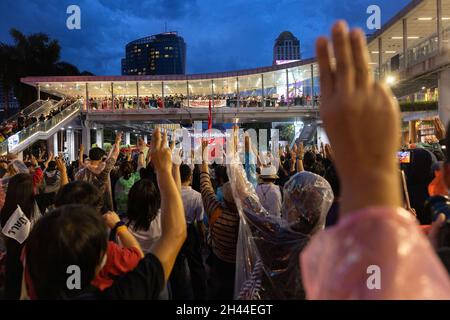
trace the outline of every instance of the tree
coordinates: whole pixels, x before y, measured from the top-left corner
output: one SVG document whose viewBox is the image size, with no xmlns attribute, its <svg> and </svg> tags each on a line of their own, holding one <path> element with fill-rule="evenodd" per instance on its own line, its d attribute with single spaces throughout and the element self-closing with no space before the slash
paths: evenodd
<svg viewBox="0 0 450 320">
<path fill-rule="evenodd" d="M 250 129 L 254 129 L 259 137 L 259 130 L 263 129 L 267 130 L 268 137 L 269 137 L 266 142 L 266 148 L 269 148 L 269 142 L 271 133 L 272 125 L 270 122 L 253 122 L 249 123 L 243 123 L 240 127 L 246 131 Z M 252 143 L 258 143 L 259 146 L 261 142 L 259 140 Z"/>
<path fill-rule="evenodd" d="M 9 93 L 12 87 L 21 107 L 27 106 L 34 101 L 36 96 L 35 89 L 20 82 L 21 77 L 34 76 L 60 76 L 93 75 L 85 70 L 82 74 L 77 67 L 67 62 L 60 61 L 61 48 L 58 41 L 50 39 L 48 35 L 41 33 L 26 35 L 14 28 L 9 31 L 13 39 L 13 46 L 5 43 L 0 43 L 0 79 L 3 81 L 2 90 Z M 9 101 L 7 101 L 7 105 L 5 109 L 9 107 Z"/>
<path fill-rule="evenodd" d="M 290 124 L 286 125 L 281 125 L 276 128 L 280 130 L 280 139 L 283 140 L 287 141 L 290 143 L 294 140 L 295 136 L 295 127 L 293 124 Z"/>
<path fill-rule="evenodd" d="M 79 69 L 75 66 L 69 63 L 65 62 L 57 62 L 54 66 L 55 72 L 54 70 L 54 75 L 63 76 L 63 75 L 70 76 L 75 76 L 80 75 Z"/>
<path fill-rule="evenodd" d="M 80 76 L 94 76 L 94 74 L 88 71 L 84 71 L 80 73 Z"/>
</svg>

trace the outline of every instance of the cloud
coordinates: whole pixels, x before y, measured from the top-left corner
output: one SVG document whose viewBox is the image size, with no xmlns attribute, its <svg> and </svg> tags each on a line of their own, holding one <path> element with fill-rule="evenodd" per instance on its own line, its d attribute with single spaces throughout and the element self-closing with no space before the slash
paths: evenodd
<svg viewBox="0 0 450 320">
<path fill-rule="evenodd" d="M 98 0 L 103 6 L 111 9 L 119 13 L 123 13 L 143 18 L 165 20 L 163 19 L 171 20 L 175 20 L 183 18 L 192 14 L 198 10 L 197 0 L 149 0 L 145 1 L 135 0 Z"/>
<path fill-rule="evenodd" d="M 273 42 L 282 31 L 289 30 L 300 39 L 304 58 L 314 56 L 314 40 L 319 35 L 328 33 L 333 22 L 340 18 L 347 19 L 352 26 L 364 27 L 367 18 L 366 9 L 371 4 L 381 5 L 383 23 L 410 1 L 408 0 L 340 0 L 251 0 L 151 0 L 147 1 L 123 0 L 1 0 L 0 11 L 9 13 L 0 21 L 0 41 L 10 41 L 7 31 L 13 26 L 26 33 L 43 32 L 60 41 L 62 48 L 62 59 L 78 66 L 80 70 L 88 70 L 99 75 L 120 74 L 120 61 L 124 54 L 126 44 L 135 39 L 164 31 L 164 24 L 167 23 L 169 30 L 177 30 L 187 43 L 187 73 L 196 73 L 225 71 L 271 65 L 272 60 Z M 67 30 L 66 25 L 66 7 L 75 3 L 81 7 L 81 30 Z"/>
</svg>

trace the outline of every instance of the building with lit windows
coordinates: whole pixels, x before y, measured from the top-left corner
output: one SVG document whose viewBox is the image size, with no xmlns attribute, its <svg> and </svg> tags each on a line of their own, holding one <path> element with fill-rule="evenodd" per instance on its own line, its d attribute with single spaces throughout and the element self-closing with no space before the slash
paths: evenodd
<svg viewBox="0 0 450 320">
<path fill-rule="evenodd" d="M 0 79 L 0 119 L 3 119 L 5 114 L 7 100 L 9 105 L 9 111 L 8 109 L 9 114 L 13 114 L 17 112 L 19 108 L 19 103 L 16 97 L 15 97 L 13 89 L 11 89 L 8 93 L 8 97 L 6 97 L 6 95 L 3 89 L 2 82 Z"/>
<path fill-rule="evenodd" d="M 278 37 L 275 41 L 273 53 L 273 65 L 302 60 L 301 59 L 301 51 L 300 42 L 292 33 L 288 31 L 283 31 Z"/>
<path fill-rule="evenodd" d="M 126 45 L 126 56 L 121 60 L 122 75 L 160 75 L 185 74 L 186 56 L 186 45 L 183 38 L 175 32 L 166 32 L 132 41 Z"/>
</svg>

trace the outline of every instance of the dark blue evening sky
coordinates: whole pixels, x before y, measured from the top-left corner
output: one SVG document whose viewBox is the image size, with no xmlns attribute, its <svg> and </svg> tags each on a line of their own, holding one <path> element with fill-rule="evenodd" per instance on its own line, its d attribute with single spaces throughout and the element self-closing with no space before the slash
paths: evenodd
<svg viewBox="0 0 450 320">
<path fill-rule="evenodd" d="M 26 33 L 43 32 L 58 40 L 62 47 L 62 60 L 75 64 L 82 70 L 87 70 L 99 75 L 120 75 L 120 60 L 123 56 L 126 43 L 138 38 L 162 32 L 166 22 L 169 30 L 177 30 L 187 43 L 187 73 L 196 73 L 225 71 L 271 65 L 273 42 L 280 32 L 288 29 L 301 40 L 303 57 L 312 57 L 314 53 L 314 41 L 317 36 L 328 33 L 333 22 L 339 18 L 348 20 L 351 26 L 365 27 L 367 18 L 366 10 L 369 5 L 375 4 L 381 7 L 383 24 L 411 0 L 246 0 L 152 0 L 146 1 L 130 0 L 0 0 L 0 42 L 10 42 L 9 29 L 14 27 Z M 71 3 L 81 7 L 81 30 L 67 30 L 66 25 L 66 9 Z"/>
</svg>

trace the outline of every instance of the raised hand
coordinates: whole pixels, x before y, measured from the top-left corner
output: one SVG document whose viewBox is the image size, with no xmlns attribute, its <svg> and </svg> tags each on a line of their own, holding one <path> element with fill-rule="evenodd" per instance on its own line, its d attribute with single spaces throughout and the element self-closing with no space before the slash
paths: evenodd
<svg viewBox="0 0 450 320">
<path fill-rule="evenodd" d="M 45 153 L 42 149 L 39 149 L 38 158 L 38 163 L 40 160 L 41 162 L 43 158 L 45 154 Z"/>
<path fill-rule="evenodd" d="M 444 126 L 439 118 L 434 118 L 433 121 L 435 129 L 435 135 L 438 140 L 442 140 L 445 139 L 446 135 L 446 130 Z"/>
<path fill-rule="evenodd" d="M 207 161 L 209 157 L 208 158 L 208 154 L 207 152 L 209 143 L 207 139 L 203 139 L 202 142 L 202 158 L 204 162 L 208 162 Z"/>
<path fill-rule="evenodd" d="M 182 148 L 175 148 L 175 140 L 172 140 L 170 144 L 170 148 L 172 155 L 172 159 L 173 165 L 179 167 L 182 163 Z M 179 170 L 178 168 L 177 170 Z"/>
<path fill-rule="evenodd" d="M 296 158 L 297 153 L 298 149 L 296 144 L 295 143 L 290 153 L 292 161 L 293 160 L 297 159 Z"/>
<path fill-rule="evenodd" d="M 296 154 L 297 158 L 301 159 L 302 160 L 303 160 L 304 154 L 305 153 L 304 146 L 303 142 L 299 142 L 298 147 L 296 149 Z"/>
<path fill-rule="evenodd" d="M 146 145 L 143 139 L 141 138 L 138 139 L 137 147 L 139 151 L 140 152 L 144 152 Z"/>
<path fill-rule="evenodd" d="M 107 212 L 108 213 L 103 214 L 103 218 L 105 222 L 105 223 L 109 229 L 113 229 L 120 220 L 120 217 L 115 212 L 111 211 Z"/>
<path fill-rule="evenodd" d="M 120 146 L 122 140 L 123 134 L 122 132 L 118 132 L 116 135 L 115 140 L 115 144 L 118 146 Z"/>
<path fill-rule="evenodd" d="M 159 128 L 156 128 L 152 136 L 152 145 L 151 158 L 156 172 L 166 171 L 171 173 L 172 167 L 171 150 L 167 146 L 167 133 L 165 132 L 161 138 L 161 133 Z"/>
<path fill-rule="evenodd" d="M 66 166 L 64 162 L 63 158 L 60 157 L 55 160 L 57 169 L 58 169 L 58 171 L 62 172 L 66 172 L 67 170 Z"/>
<path fill-rule="evenodd" d="M 128 149 L 125 154 L 127 161 L 131 161 L 132 159 L 132 153 L 131 149 Z"/>
<path fill-rule="evenodd" d="M 335 163 L 342 181 L 343 191 L 343 213 L 373 205 L 401 207 L 400 185 L 397 172 L 398 166 L 395 156 L 400 140 L 400 127 L 399 108 L 390 90 L 380 83 L 374 83 L 369 68 L 369 55 L 364 34 L 358 29 L 349 32 L 346 22 L 338 22 L 333 28 L 333 45 L 336 62 L 336 67 L 332 66 L 328 40 L 322 37 L 317 40 L 317 58 L 319 63 L 322 98 L 320 113 L 327 133 L 333 146 Z"/>
<path fill-rule="evenodd" d="M 146 165 L 149 165 L 151 162 L 151 151 L 150 149 L 147 153 L 147 158 L 145 160 Z"/>
</svg>

